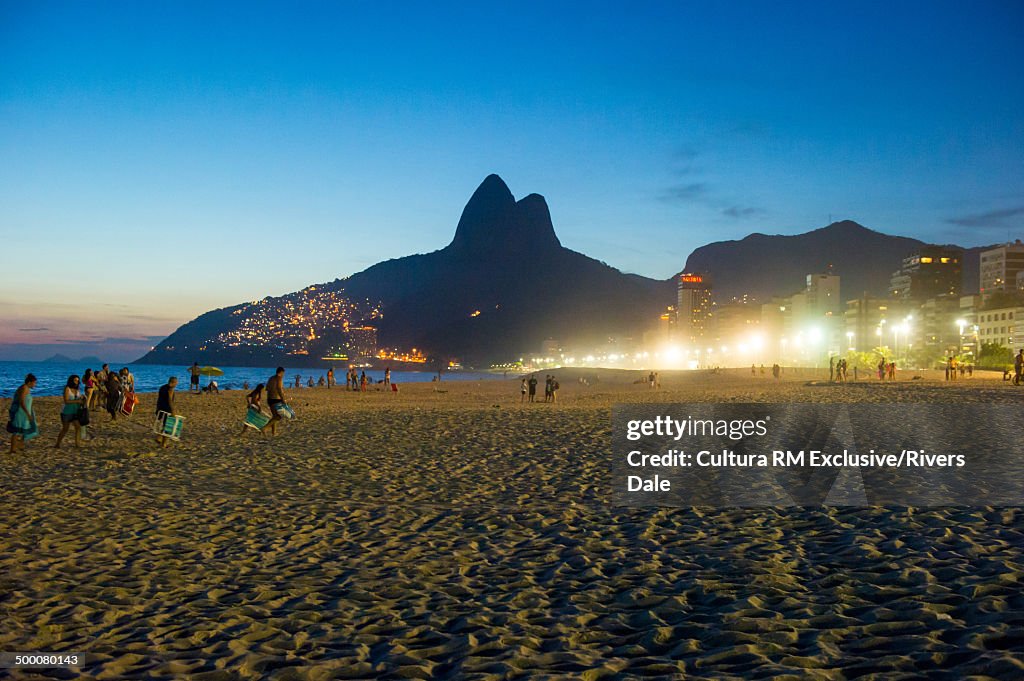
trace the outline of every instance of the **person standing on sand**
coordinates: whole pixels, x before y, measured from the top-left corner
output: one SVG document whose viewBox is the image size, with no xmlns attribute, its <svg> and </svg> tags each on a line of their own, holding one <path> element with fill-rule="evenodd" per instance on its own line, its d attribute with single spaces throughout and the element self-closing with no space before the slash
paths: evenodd
<svg viewBox="0 0 1024 681">
<path fill-rule="evenodd" d="M 127 392 L 134 392 L 135 380 L 134 376 L 127 367 L 123 367 L 121 371 L 121 381 L 123 389 Z"/>
<path fill-rule="evenodd" d="M 62 441 L 70 427 L 74 425 L 75 435 L 75 447 L 81 447 L 81 435 L 80 414 L 85 402 L 85 398 L 80 389 L 81 382 L 78 375 L 70 375 L 63 393 L 63 405 L 60 417 L 63 425 L 53 448 L 60 449 Z"/>
<path fill-rule="evenodd" d="M 82 378 L 82 382 L 85 392 L 85 405 L 88 409 L 93 406 L 95 392 L 96 392 L 95 380 L 92 369 L 88 368 L 87 367 Z"/>
<path fill-rule="evenodd" d="M 297 389 L 301 387 L 301 376 L 300 374 L 296 374 L 294 383 L 294 387 Z"/>
<path fill-rule="evenodd" d="M 529 402 L 533 403 L 535 400 L 536 390 L 538 382 L 536 376 L 531 374 L 528 383 L 528 390 Z"/>
<path fill-rule="evenodd" d="M 109 364 L 103 364 L 100 371 L 96 372 L 95 376 L 97 384 L 98 400 L 100 405 L 105 405 L 107 398 L 107 385 L 109 370 Z"/>
<path fill-rule="evenodd" d="M 1015 373 L 1013 381 L 1013 385 L 1020 385 L 1022 377 L 1022 373 L 1024 373 L 1024 348 L 1021 348 L 1014 359 L 1014 369 Z"/>
<path fill-rule="evenodd" d="M 159 389 L 157 399 L 156 410 L 157 414 L 164 412 L 172 416 L 176 416 L 174 409 L 174 393 L 177 382 L 177 377 L 171 376 L 166 384 Z M 167 447 L 169 443 L 168 437 L 159 434 L 155 440 L 163 447 Z"/>
<path fill-rule="evenodd" d="M 557 390 L 561 387 L 553 374 L 550 378 L 550 399 L 551 403 L 556 403 Z"/>
<path fill-rule="evenodd" d="M 365 392 L 367 385 L 367 377 L 364 369 L 361 373 L 359 380 L 359 388 L 361 392 Z"/>
<path fill-rule="evenodd" d="M 29 440 L 37 436 L 39 432 L 35 414 L 33 409 L 31 391 L 38 382 L 34 374 L 28 373 L 22 386 L 17 389 L 13 397 L 9 412 L 9 421 L 6 428 L 11 435 L 10 453 L 14 454 L 20 451 L 24 451 L 24 444 Z"/>
<path fill-rule="evenodd" d="M 388 387 L 391 383 L 391 375 L 390 368 L 386 366 L 384 374 L 384 386 Z"/>
<path fill-rule="evenodd" d="M 197 362 L 196 362 L 189 368 L 190 378 L 190 392 L 201 393 L 200 382 L 200 368 Z"/>
<path fill-rule="evenodd" d="M 334 376 L 333 367 L 328 369 L 327 376 L 327 386 L 330 390 L 334 383 Z"/>
<path fill-rule="evenodd" d="M 107 396 L 106 407 L 111 416 L 111 421 L 116 420 L 117 412 L 119 408 L 122 389 L 119 375 L 115 372 L 110 371 L 108 374 L 106 386 L 107 386 Z"/>
<path fill-rule="evenodd" d="M 521 380 L 521 388 L 520 386 L 521 394 L 521 403 L 525 402 L 527 393 L 527 380 L 524 376 Z"/>
<path fill-rule="evenodd" d="M 263 432 L 269 427 L 271 431 L 271 435 L 276 435 L 276 423 L 282 419 L 278 409 L 278 405 L 284 405 L 283 378 L 285 371 L 283 367 L 278 367 L 274 376 L 270 377 L 266 384 L 267 394 L 267 401 L 271 414 L 271 421 L 260 431 Z"/>
</svg>

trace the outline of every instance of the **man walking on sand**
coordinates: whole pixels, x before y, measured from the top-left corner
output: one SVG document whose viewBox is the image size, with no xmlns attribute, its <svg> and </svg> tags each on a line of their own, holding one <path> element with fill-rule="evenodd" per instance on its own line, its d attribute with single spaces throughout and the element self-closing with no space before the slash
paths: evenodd
<svg viewBox="0 0 1024 681">
<path fill-rule="evenodd" d="M 177 384 L 177 377 L 173 376 L 168 379 L 168 382 L 159 389 L 157 400 L 156 410 L 157 414 L 164 412 L 171 416 L 176 416 L 174 409 L 174 391 Z M 163 447 L 168 447 L 168 438 L 163 435 L 158 435 L 156 439 L 159 444 Z"/>
<path fill-rule="evenodd" d="M 531 375 L 528 382 L 529 395 L 529 402 L 535 402 L 535 398 L 538 381 L 535 375 Z"/>
<path fill-rule="evenodd" d="M 286 370 L 282 367 L 278 367 L 274 376 L 270 377 L 266 384 L 267 398 L 267 404 L 271 413 L 271 420 L 261 430 L 262 433 L 269 427 L 272 435 L 276 435 L 276 423 L 283 419 L 277 407 L 285 405 L 283 387 L 283 377 Z"/>
</svg>

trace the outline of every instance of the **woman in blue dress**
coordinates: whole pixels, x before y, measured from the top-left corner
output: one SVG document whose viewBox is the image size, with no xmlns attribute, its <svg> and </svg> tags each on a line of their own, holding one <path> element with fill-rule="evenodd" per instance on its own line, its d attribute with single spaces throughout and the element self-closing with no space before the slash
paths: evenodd
<svg viewBox="0 0 1024 681">
<path fill-rule="evenodd" d="M 70 427 L 74 427 L 75 441 L 75 448 L 80 447 L 81 443 L 82 419 L 81 413 L 86 399 L 81 391 L 80 379 L 78 375 L 70 375 L 63 393 L 63 404 L 60 417 L 62 426 L 55 445 L 55 449 L 60 449 L 62 442 Z"/>
<path fill-rule="evenodd" d="M 25 442 L 37 436 L 39 431 L 32 405 L 31 391 L 37 383 L 36 377 L 31 373 L 26 376 L 24 383 L 16 390 L 9 412 L 9 421 L 7 425 L 7 431 L 12 434 L 10 449 L 11 454 L 23 451 Z"/>
</svg>

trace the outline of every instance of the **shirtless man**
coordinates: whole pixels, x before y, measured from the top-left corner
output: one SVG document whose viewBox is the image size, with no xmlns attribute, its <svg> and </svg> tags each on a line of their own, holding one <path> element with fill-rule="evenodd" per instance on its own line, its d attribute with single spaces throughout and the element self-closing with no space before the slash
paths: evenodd
<svg viewBox="0 0 1024 681">
<path fill-rule="evenodd" d="M 282 419 L 277 409 L 277 405 L 285 403 L 283 388 L 283 377 L 286 370 L 282 367 L 278 367 L 274 376 L 270 377 L 266 385 L 267 402 L 271 415 L 271 421 L 260 431 L 263 432 L 269 427 L 271 431 L 271 435 L 276 435 L 276 423 Z"/>
<path fill-rule="evenodd" d="M 189 368 L 190 378 L 190 393 L 201 393 L 200 384 L 200 368 L 197 362 L 196 362 Z"/>
</svg>

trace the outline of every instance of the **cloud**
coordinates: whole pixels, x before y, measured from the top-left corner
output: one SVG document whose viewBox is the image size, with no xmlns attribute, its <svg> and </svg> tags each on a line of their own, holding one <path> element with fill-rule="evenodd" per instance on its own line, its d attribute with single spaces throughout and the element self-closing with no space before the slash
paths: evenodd
<svg viewBox="0 0 1024 681">
<path fill-rule="evenodd" d="M 947 223 L 963 227 L 1001 228 L 1018 226 L 1019 220 L 1014 219 L 1024 214 L 1024 205 L 1010 208 L 946 219 Z"/>
<path fill-rule="evenodd" d="M 41 332 L 51 330 L 47 327 L 37 327 L 35 328 L 19 328 L 18 331 L 21 332 Z"/>
<path fill-rule="evenodd" d="M 690 146 L 682 146 L 675 150 L 673 154 L 673 158 L 678 161 L 691 161 L 697 157 L 699 153 L 696 149 Z"/>
<path fill-rule="evenodd" d="M 676 185 L 668 188 L 662 195 L 662 199 L 666 201 L 672 201 L 689 202 L 698 200 L 705 197 L 707 193 L 707 187 L 706 183 L 700 182 L 695 182 Z"/>
<path fill-rule="evenodd" d="M 722 209 L 722 214 L 728 217 L 742 219 L 758 217 L 762 217 L 766 215 L 766 211 L 763 209 L 758 207 L 742 206 L 731 206 L 723 210 Z"/>
<path fill-rule="evenodd" d="M 150 337 L 145 338 L 119 337 L 108 337 L 103 340 L 104 343 L 109 343 L 127 345 L 136 345 L 145 346 L 147 349 L 154 344 Z M 161 341 L 163 337 L 156 339 Z"/>
</svg>

